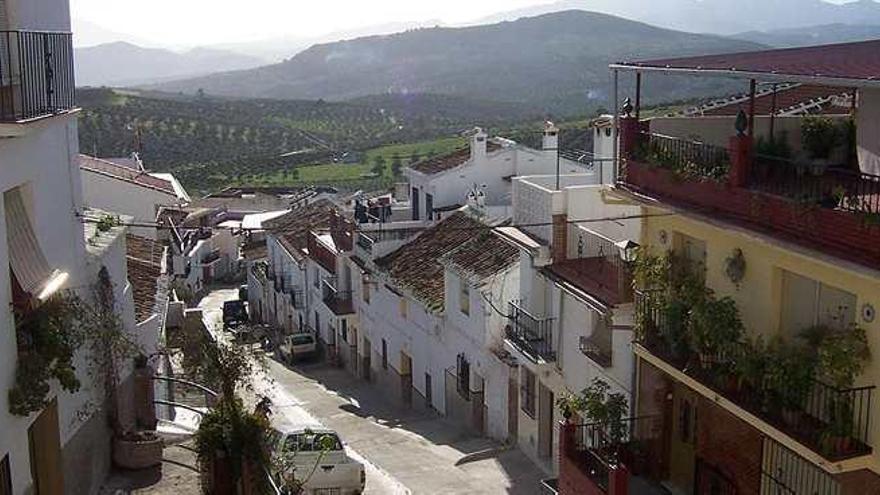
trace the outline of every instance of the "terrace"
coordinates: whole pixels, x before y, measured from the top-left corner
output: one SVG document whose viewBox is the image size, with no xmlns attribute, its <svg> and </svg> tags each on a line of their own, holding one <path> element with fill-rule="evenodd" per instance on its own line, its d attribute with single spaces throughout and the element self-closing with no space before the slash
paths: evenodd
<svg viewBox="0 0 880 495">
<path fill-rule="evenodd" d="M 636 102 L 625 104 L 619 122 L 619 188 L 648 203 L 659 202 L 684 210 L 721 219 L 787 242 L 794 243 L 874 268 L 880 268 L 880 143 L 859 129 L 872 127 L 880 102 L 870 96 L 880 83 L 875 77 L 880 71 L 876 53 L 880 53 L 880 41 L 689 58 L 612 64 L 616 80 L 620 71 L 636 74 Z M 641 119 L 641 75 L 645 73 L 689 74 L 694 76 L 739 78 L 749 80 L 748 96 L 728 105 L 738 112 L 736 116 L 717 114 L 691 112 L 676 118 Z M 777 106 L 776 87 L 822 84 L 827 95 L 784 108 Z"/>
<path fill-rule="evenodd" d="M 336 277 L 327 277 L 322 282 L 322 299 L 325 305 L 337 316 L 353 314 L 354 310 L 352 296 L 352 291 L 347 291 L 339 290 L 337 286 L 338 283 Z"/>
<path fill-rule="evenodd" d="M 520 302 L 512 300 L 509 304 L 508 318 L 510 322 L 505 331 L 505 339 L 515 348 L 533 362 L 552 362 L 556 360 L 556 352 L 553 342 L 553 318 L 540 318 L 533 315 L 524 308 Z"/>
</svg>

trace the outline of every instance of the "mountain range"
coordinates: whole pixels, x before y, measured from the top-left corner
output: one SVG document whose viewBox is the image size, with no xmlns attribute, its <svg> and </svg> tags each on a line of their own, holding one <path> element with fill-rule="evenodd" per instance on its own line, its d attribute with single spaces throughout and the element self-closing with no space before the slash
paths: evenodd
<svg viewBox="0 0 880 495">
<path fill-rule="evenodd" d="M 75 48 L 75 61 L 76 81 L 79 86 L 122 86 L 154 83 L 167 80 L 191 77 L 219 71 L 253 68 L 265 64 L 265 60 L 229 51 L 210 48 L 197 48 L 181 53 L 159 48 L 146 48 L 125 42 L 115 42 L 84 48 Z"/>
<path fill-rule="evenodd" d="M 838 23 L 807 27 L 791 28 L 763 31 L 750 31 L 733 35 L 735 38 L 764 44 L 781 48 L 871 40 L 880 38 L 880 25 L 854 25 Z"/>
<path fill-rule="evenodd" d="M 580 113 L 607 103 L 610 83 L 607 63 L 625 59 L 714 53 L 759 49 L 764 45 L 716 36 L 679 32 L 602 14 L 573 10 L 487 25 L 458 28 L 425 28 L 384 36 L 374 36 L 316 45 L 279 64 L 157 84 L 153 89 L 193 94 L 200 91 L 213 96 L 262 98 L 346 100 L 369 95 L 420 93 L 448 95 L 486 100 L 528 102 L 549 112 Z M 666 100 L 718 92 L 720 82 L 714 81 L 661 77 L 652 79 L 654 93 Z"/>
</svg>

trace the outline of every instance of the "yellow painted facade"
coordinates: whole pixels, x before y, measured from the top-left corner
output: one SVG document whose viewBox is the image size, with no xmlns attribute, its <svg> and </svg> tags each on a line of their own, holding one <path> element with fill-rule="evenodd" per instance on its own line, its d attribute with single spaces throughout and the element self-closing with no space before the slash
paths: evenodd
<svg viewBox="0 0 880 495">
<path fill-rule="evenodd" d="M 765 340 L 780 334 L 783 308 L 783 273 L 788 271 L 856 295 L 855 322 L 866 331 L 871 349 L 872 359 L 862 376 L 856 379 L 856 386 L 880 385 L 880 315 L 868 322 L 862 317 L 865 307 L 880 308 L 880 273 L 865 267 L 838 260 L 752 232 L 681 211 L 666 216 L 651 216 L 673 211 L 647 205 L 644 212 L 649 214 L 643 221 L 641 244 L 650 248 L 655 254 L 671 249 L 682 234 L 705 242 L 706 284 L 720 296 L 729 296 L 737 302 L 748 336 L 764 335 Z M 843 468 L 869 467 L 880 474 L 880 397 L 874 396 L 871 413 L 869 441 L 875 451 L 868 463 L 862 461 Z M 746 262 L 745 275 L 739 284 L 733 283 L 726 273 L 727 260 L 737 248 L 741 250 Z"/>
</svg>

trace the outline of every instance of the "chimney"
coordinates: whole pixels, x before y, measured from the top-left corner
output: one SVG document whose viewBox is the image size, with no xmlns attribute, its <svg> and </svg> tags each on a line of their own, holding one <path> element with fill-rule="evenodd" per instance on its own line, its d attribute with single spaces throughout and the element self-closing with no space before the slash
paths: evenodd
<svg viewBox="0 0 880 495">
<path fill-rule="evenodd" d="M 488 135 L 479 127 L 475 127 L 472 132 L 470 147 L 470 155 L 471 161 L 475 161 L 482 160 L 487 155 L 487 141 Z"/>
<path fill-rule="evenodd" d="M 568 236 L 567 214 L 562 214 L 556 214 L 552 216 L 552 230 L 551 251 L 552 261 L 555 263 L 567 260 Z"/>
<path fill-rule="evenodd" d="M 552 121 L 546 121 L 544 124 L 543 134 L 542 149 L 545 151 L 556 151 L 558 148 L 558 136 L 559 130 Z"/>
</svg>

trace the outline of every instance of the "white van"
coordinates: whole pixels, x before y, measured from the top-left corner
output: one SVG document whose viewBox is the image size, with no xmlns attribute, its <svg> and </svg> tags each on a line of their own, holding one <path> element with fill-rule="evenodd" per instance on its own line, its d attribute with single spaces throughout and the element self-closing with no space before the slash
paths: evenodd
<svg viewBox="0 0 880 495">
<path fill-rule="evenodd" d="M 302 484 L 303 493 L 311 495 L 357 495 L 363 492 L 366 479 L 364 466 L 349 456 L 344 445 L 335 432 L 319 425 L 310 426 L 285 426 L 275 430 L 273 457 L 273 466 L 276 466 L 275 479 L 293 479 Z"/>
</svg>

